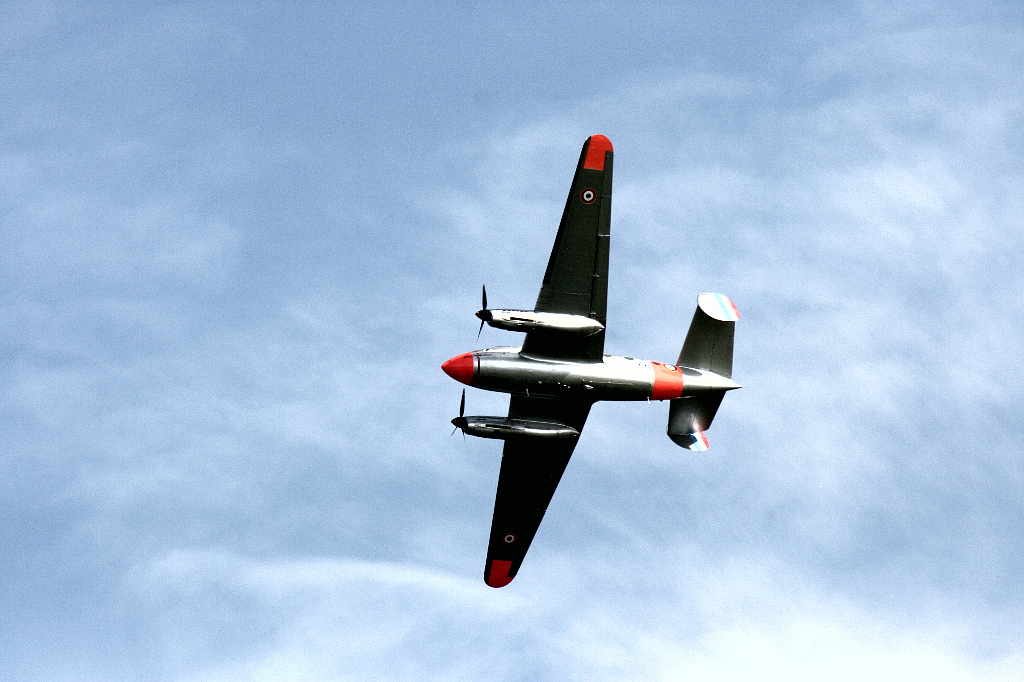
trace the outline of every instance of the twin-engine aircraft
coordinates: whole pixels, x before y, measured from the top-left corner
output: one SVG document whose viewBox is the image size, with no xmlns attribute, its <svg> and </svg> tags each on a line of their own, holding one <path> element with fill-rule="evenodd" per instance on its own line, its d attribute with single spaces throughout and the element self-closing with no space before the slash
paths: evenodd
<svg viewBox="0 0 1024 682">
<path fill-rule="evenodd" d="M 505 440 L 484 575 L 486 584 L 494 588 L 506 586 L 516 575 L 578 440 L 593 403 L 600 400 L 670 400 L 667 434 L 679 446 L 701 452 L 709 447 L 704 431 L 709 428 L 726 391 L 741 387 L 731 380 L 734 328 L 740 314 L 731 300 L 720 294 L 702 293 L 677 362 L 672 364 L 604 354 L 609 250 L 613 147 L 607 137 L 594 134 L 584 144 L 534 310 L 488 309 L 484 288 L 482 309 L 476 313 L 483 324 L 502 329 L 527 333 L 521 347 L 497 347 L 460 354 L 441 365 L 444 373 L 471 387 L 511 394 L 508 417 L 464 416 L 465 390 L 459 416 L 451 421 L 466 434 Z"/>
</svg>

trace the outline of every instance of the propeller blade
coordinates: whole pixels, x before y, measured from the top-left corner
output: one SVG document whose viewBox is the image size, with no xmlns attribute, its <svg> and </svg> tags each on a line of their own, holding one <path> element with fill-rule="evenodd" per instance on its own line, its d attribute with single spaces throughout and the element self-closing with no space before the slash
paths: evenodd
<svg viewBox="0 0 1024 682">
<path fill-rule="evenodd" d="M 486 285 L 482 285 L 482 308 L 475 315 L 482 320 L 478 329 L 477 340 L 479 340 L 485 321 L 490 318 L 487 308 L 487 302 Z"/>
<path fill-rule="evenodd" d="M 460 421 L 464 415 L 465 407 L 465 389 L 463 389 L 460 404 L 459 417 L 456 419 L 452 419 L 451 421 L 454 426 L 452 433 L 449 435 L 454 435 L 455 431 L 460 428 L 459 420 Z M 463 434 L 465 439 L 465 429 L 463 429 Z"/>
</svg>

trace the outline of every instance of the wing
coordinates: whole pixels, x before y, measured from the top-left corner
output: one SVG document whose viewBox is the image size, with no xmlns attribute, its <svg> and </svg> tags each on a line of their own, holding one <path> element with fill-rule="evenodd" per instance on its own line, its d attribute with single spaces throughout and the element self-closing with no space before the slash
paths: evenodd
<svg viewBox="0 0 1024 682">
<path fill-rule="evenodd" d="M 485 582 L 492 587 L 501 587 L 509 583 L 516 575 L 579 438 L 558 439 L 518 438 L 505 441 L 485 569 Z M 560 422 L 582 431 L 592 403 L 563 400 L 511 396 L 509 417 L 551 420 Z"/>
<path fill-rule="evenodd" d="M 603 135 L 593 135 L 584 144 L 546 270 L 535 310 L 586 316 L 605 324 L 606 318 L 613 152 L 611 142 Z M 585 337 L 550 330 L 533 330 L 526 335 L 523 347 L 523 353 L 558 358 L 592 360 L 600 360 L 603 354 L 604 331 Z"/>
</svg>

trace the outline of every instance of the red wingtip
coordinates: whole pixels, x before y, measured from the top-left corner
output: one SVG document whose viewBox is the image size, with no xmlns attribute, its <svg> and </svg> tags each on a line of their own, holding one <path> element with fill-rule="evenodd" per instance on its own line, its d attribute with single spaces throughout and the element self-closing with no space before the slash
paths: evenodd
<svg viewBox="0 0 1024 682">
<path fill-rule="evenodd" d="M 442 370 L 452 378 L 464 384 L 471 385 L 475 371 L 474 353 L 468 352 L 447 360 L 442 366 Z"/>
<path fill-rule="evenodd" d="M 500 588 L 510 583 L 514 579 L 508 575 L 512 565 L 512 561 L 492 560 L 486 576 L 486 583 L 493 588 Z"/>
<path fill-rule="evenodd" d="M 612 145 L 609 139 L 602 135 L 594 135 L 589 138 L 589 146 L 584 163 L 584 168 L 595 170 L 604 170 L 605 162 L 605 153 L 613 151 Z"/>
</svg>

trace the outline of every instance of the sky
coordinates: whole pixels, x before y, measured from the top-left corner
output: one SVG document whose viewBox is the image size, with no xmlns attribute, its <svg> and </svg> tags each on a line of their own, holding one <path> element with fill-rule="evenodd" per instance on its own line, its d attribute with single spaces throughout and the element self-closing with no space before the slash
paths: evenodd
<svg viewBox="0 0 1024 682">
<path fill-rule="evenodd" d="M 1024 13 L 1017 2 L 709 3 L 140 3 L 0 1 L 0 679 L 5 680 L 856 680 L 1018 680 L 1024 677 L 1024 366 L 1020 342 L 1024 280 Z M 533 306 L 582 142 L 598 132 L 615 144 L 607 352 L 674 362 L 700 292 L 723 292 L 738 304 L 734 380 L 702 454 L 679 449 L 665 435 L 668 403 L 598 403 L 517 579 L 498 591 L 481 579 L 502 447 L 495 441 L 449 435 L 462 388 L 439 370 L 445 359 L 474 348 L 517 343 L 520 335 L 489 328 L 475 341 L 481 283 L 494 307 Z M 467 414 L 504 414 L 507 396 L 470 389 Z"/>
</svg>

